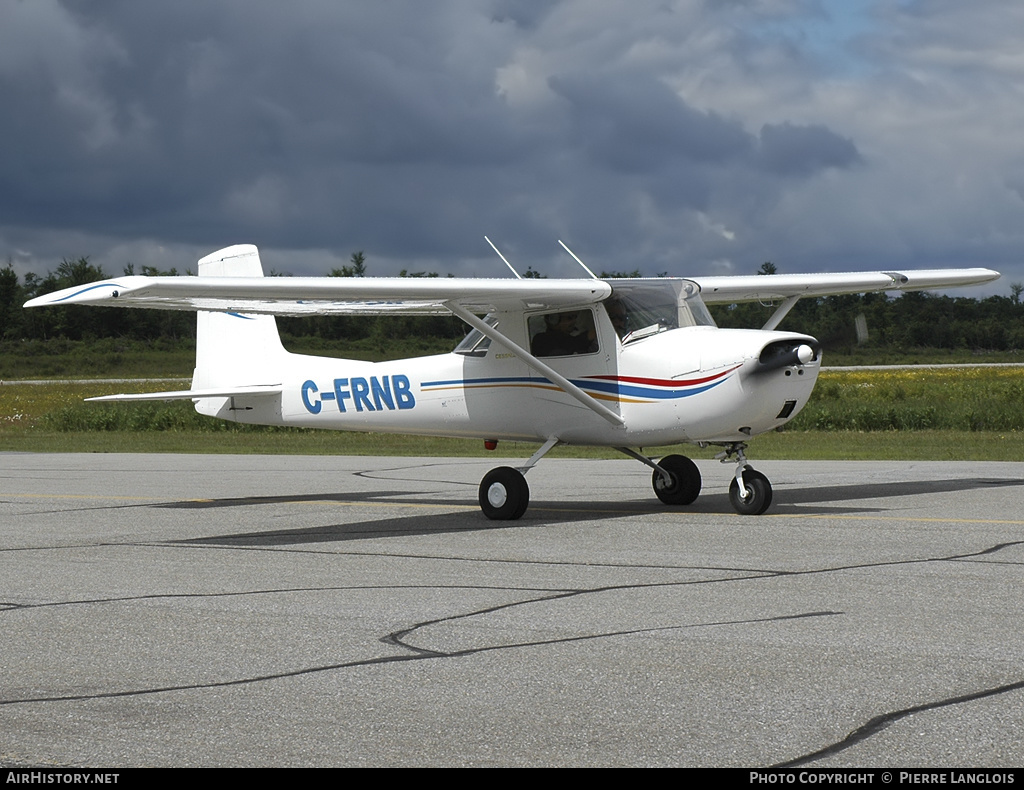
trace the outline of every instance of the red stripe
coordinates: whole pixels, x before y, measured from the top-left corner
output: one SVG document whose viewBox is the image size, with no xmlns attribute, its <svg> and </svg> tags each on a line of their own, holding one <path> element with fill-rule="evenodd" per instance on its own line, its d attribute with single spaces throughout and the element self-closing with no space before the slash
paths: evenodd
<svg viewBox="0 0 1024 790">
<path fill-rule="evenodd" d="M 683 380 L 669 380 L 640 377 L 620 376 L 607 375 L 589 376 L 584 377 L 589 379 L 606 380 L 636 384 L 642 384 L 651 386 L 670 387 L 678 387 L 687 386 L 705 383 L 722 377 L 736 370 L 739 366 L 732 368 L 721 373 L 697 379 Z"/>
</svg>

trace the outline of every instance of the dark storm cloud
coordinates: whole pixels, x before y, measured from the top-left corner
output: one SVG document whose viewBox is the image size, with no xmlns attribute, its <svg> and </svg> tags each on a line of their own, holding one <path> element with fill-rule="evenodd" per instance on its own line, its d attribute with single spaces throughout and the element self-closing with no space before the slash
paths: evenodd
<svg viewBox="0 0 1024 790">
<path fill-rule="evenodd" d="M 573 136 L 589 153 L 596 164 L 630 172 L 655 170 L 679 159 L 700 163 L 723 163 L 746 155 L 753 147 L 754 139 L 736 121 L 727 121 L 712 113 L 695 110 L 661 82 L 646 75 L 621 76 L 590 72 L 585 74 L 552 76 L 551 88 L 567 102 L 573 123 Z"/>
<path fill-rule="evenodd" d="M 699 0 L 639 0 L 631 4 L 588 0 L 381 0 L 377 2 L 214 0 L 141 3 L 131 0 L 11 0 L 0 5 L 0 253 L 22 259 L 133 250 L 137 261 L 243 241 L 292 252 L 305 263 L 324 250 L 322 272 L 357 248 L 398 268 L 469 272 L 491 264 L 484 232 L 551 274 L 576 272 L 553 242 L 561 236 L 600 258 L 593 265 L 679 273 L 751 271 L 770 257 L 789 270 L 859 265 L 997 264 L 1021 246 L 1018 135 L 1021 13 L 992 0 L 965 7 L 951 2 L 899 6 L 854 0 L 840 17 L 815 2 L 722 3 Z M 935 260 L 936 251 L 968 251 L 972 261 Z"/>
<path fill-rule="evenodd" d="M 527 29 L 536 29 L 545 17 L 558 6 L 560 0 L 494 0 L 492 15 L 497 21 L 511 20 L 519 27 Z"/>
<path fill-rule="evenodd" d="M 20 222 L 84 227 L 103 222 L 104 230 L 204 239 L 218 226 L 222 235 L 256 234 L 277 245 L 329 242 L 340 218 L 324 226 L 356 194 L 361 203 L 382 208 L 428 194 L 421 181 L 430 177 L 436 190 L 452 191 L 453 174 L 442 169 L 500 165 L 514 156 L 518 146 L 493 88 L 493 65 L 479 78 L 468 71 L 455 75 L 446 60 L 451 55 L 443 14 L 408 16 L 328 4 L 318 8 L 252 3 L 237 4 L 182 3 L 145 7 L 136 3 L 108 4 L 96 17 L 77 20 L 82 39 L 111 43 L 71 65 L 77 76 L 46 69 L 0 83 L 0 102 L 19 109 L 17 125 L 6 130 L 6 156 L 0 184 L 6 215 Z M 70 89 L 80 94 L 76 101 L 64 97 Z"/>
<path fill-rule="evenodd" d="M 747 131 L 739 121 L 726 119 L 715 113 L 696 110 L 660 81 L 644 75 L 610 75 L 592 72 L 584 74 L 558 75 L 551 77 L 550 86 L 567 104 L 572 127 L 565 144 L 579 146 L 586 154 L 588 167 L 608 169 L 633 178 L 663 206 L 685 206 L 706 211 L 717 183 L 745 170 L 753 181 L 757 170 L 788 178 L 808 178 L 827 168 L 849 168 L 863 161 L 853 142 L 820 125 L 802 126 L 789 123 L 762 126 L 759 138 Z M 762 180 L 757 189 L 770 191 L 777 188 Z"/>
<path fill-rule="evenodd" d="M 251 238 L 277 246 L 330 246 L 340 238 L 359 235 L 389 254 L 408 244 L 441 254 L 462 224 L 478 228 L 486 215 L 503 213 L 502 186 L 554 197 L 568 186 L 589 180 L 577 168 L 587 167 L 648 176 L 638 184 L 669 204 L 706 207 L 711 180 L 703 168 L 728 166 L 751 156 L 757 141 L 740 123 L 688 105 L 661 80 L 641 72 L 596 71 L 557 73 L 546 81 L 564 105 L 552 107 L 540 124 L 531 111 L 511 108 L 495 91 L 494 74 L 507 55 L 508 38 L 501 20 L 510 16 L 519 26 L 535 26 L 555 5 L 543 2 L 511 14 L 507 5 L 497 4 L 490 19 L 434 9 L 429 15 L 416 4 L 304 4 L 183 2 L 153 6 L 124 2 L 77 6 L 77 16 L 50 5 L 78 41 L 61 68 L 42 69 L 0 85 L 0 101 L 20 109 L 18 127 L 9 130 L 2 187 L 5 215 L 20 222 L 215 243 L 215 238 Z M 830 159 L 799 159 L 785 144 L 799 132 L 788 127 L 761 135 L 769 165 L 804 175 Z M 475 33 L 488 40 L 465 57 L 476 69 L 464 68 L 452 50 Z M 809 135 L 818 150 L 829 133 L 822 128 Z"/>
<path fill-rule="evenodd" d="M 788 123 L 775 125 L 767 124 L 762 127 L 760 135 L 760 160 L 765 168 L 780 175 L 808 176 L 819 170 L 829 168 L 847 168 L 864 162 L 853 142 L 834 133 L 821 125 L 799 126 Z"/>
</svg>

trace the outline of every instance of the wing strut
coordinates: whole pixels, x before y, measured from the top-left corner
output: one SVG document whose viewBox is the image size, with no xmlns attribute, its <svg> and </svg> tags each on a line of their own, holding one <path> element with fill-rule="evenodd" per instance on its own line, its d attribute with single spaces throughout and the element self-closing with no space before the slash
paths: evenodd
<svg viewBox="0 0 1024 790">
<path fill-rule="evenodd" d="M 445 301 L 444 306 L 454 314 L 487 337 L 507 348 L 521 358 L 531 367 L 541 373 L 566 393 L 614 425 L 623 425 L 625 421 L 621 416 L 604 405 L 533 355 L 507 338 L 500 332 L 457 303 Z"/>
<path fill-rule="evenodd" d="M 762 330 L 774 330 L 781 322 L 795 305 L 801 296 L 798 294 L 786 298 L 779 306 L 767 322 L 763 325 Z"/>
</svg>

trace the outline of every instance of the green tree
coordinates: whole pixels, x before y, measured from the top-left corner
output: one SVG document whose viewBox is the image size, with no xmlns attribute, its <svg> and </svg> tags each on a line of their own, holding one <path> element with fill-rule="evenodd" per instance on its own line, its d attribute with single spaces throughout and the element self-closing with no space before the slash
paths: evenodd
<svg viewBox="0 0 1024 790">
<path fill-rule="evenodd" d="M 602 279 L 619 279 L 640 278 L 643 276 L 639 268 L 635 268 L 632 272 L 618 271 L 602 271 L 599 276 Z"/>
<path fill-rule="evenodd" d="M 0 337 L 13 339 L 20 336 L 22 329 L 22 320 L 24 311 L 20 308 L 23 294 L 17 273 L 13 270 L 13 263 L 9 260 L 6 267 L 0 271 Z"/>
<path fill-rule="evenodd" d="M 51 307 L 33 311 L 29 320 L 35 336 L 44 338 L 58 336 L 76 340 L 85 337 L 99 337 L 119 334 L 118 330 L 123 324 L 123 316 L 115 315 L 125 312 L 118 310 L 96 310 L 91 307 L 73 306 Z M 31 297 L 104 279 L 105 275 L 101 267 L 90 263 L 87 256 L 76 259 L 62 259 L 55 273 L 48 273 L 45 278 L 39 279 L 32 275 L 26 276 L 26 297 Z"/>
<path fill-rule="evenodd" d="M 424 271 L 412 272 L 404 269 L 399 272 L 399 277 L 408 278 L 436 278 L 440 276 L 437 272 L 428 272 Z"/>
<path fill-rule="evenodd" d="M 338 268 L 332 269 L 329 276 L 338 277 L 364 277 L 366 273 L 365 257 L 363 251 L 360 250 L 353 253 L 350 259 L 351 265 Z"/>
</svg>

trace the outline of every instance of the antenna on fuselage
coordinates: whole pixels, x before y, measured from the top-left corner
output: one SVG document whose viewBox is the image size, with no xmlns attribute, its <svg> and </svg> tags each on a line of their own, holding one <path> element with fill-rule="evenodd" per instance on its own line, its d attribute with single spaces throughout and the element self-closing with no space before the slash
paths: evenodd
<svg viewBox="0 0 1024 790">
<path fill-rule="evenodd" d="M 485 235 L 484 237 L 487 242 L 506 265 L 510 269 L 517 279 L 523 279 L 519 274 L 489 238 Z"/>
<path fill-rule="evenodd" d="M 559 239 L 558 242 L 588 274 L 593 279 L 599 279 L 583 262 L 563 241 Z"/>
</svg>

